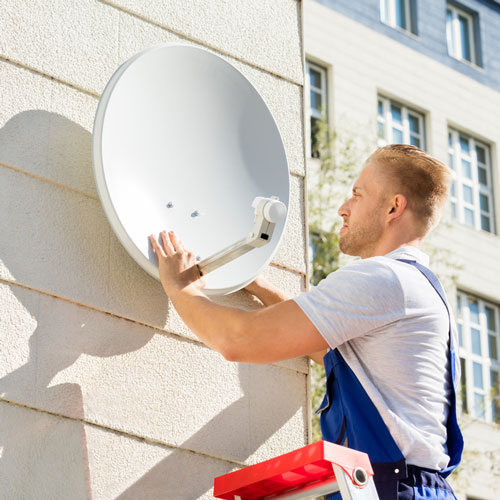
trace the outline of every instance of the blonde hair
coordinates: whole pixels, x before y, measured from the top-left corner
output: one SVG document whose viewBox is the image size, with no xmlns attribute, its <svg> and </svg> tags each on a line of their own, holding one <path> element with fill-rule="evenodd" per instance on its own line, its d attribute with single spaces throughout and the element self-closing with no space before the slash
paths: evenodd
<svg viewBox="0 0 500 500">
<path fill-rule="evenodd" d="M 379 167 L 379 171 L 389 182 L 389 188 L 393 194 L 403 194 L 407 201 L 407 207 L 413 214 L 419 230 L 418 236 L 424 237 L 438 222 L 448 195 L 451 182 L 451 176 L 450 169 L 444 164 L 415 146 L 402 144 L 394 144 L 378 148 L 368 159 L 366 163 L 376 163 Z"/>
</svg>

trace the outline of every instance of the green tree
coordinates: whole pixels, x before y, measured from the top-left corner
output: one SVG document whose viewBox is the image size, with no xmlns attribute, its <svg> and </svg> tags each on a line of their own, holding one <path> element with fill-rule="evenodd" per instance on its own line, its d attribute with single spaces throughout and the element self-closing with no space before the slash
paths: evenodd
<svg viewBox="0 0 500 500">
<path fill-rule="evenodd" d="M 312 250 L 312 261 L 310 279 L 311 285 L 316 285 L 332 272 L 340 266 L 339 231 L 343 221 L 337 214 L 338 208 L 348 195 L 354 180 L 360 171 L 369 152 L 373 147 L 372 141 L 360 136 L 359 131 L 355 133 L 347 129 L 331 129 L 323 119 L 317 122 L 314 133 L 314 155 L 316 159 L 311 162 L 308 179 L 309 184 L 308 207 L 310 246 Z M 313 363 L 311 369 L 312 403 L 313 411 L 320 407 L 325 390 L 325 374 L 323 366 Z M 319 417 L 313 412 L 312 430 L 313 442 L 321 439 Z"/>
</svg>

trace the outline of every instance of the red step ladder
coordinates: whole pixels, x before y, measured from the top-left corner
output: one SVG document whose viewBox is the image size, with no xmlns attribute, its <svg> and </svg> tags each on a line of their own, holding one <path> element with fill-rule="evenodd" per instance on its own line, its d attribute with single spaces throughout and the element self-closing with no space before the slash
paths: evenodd
<svg viewBox="0 0 500 500">
<path fill-rule="evenodd" d="M 324 495 L 340 491 L 343 500 L 379 500 L 373 479 L 373 471 L 367 454 L 325 441 L 320 441 L 272 459 L 214 478 L 214 497 L 226 500 L 308 500 Z"/>
</svg>

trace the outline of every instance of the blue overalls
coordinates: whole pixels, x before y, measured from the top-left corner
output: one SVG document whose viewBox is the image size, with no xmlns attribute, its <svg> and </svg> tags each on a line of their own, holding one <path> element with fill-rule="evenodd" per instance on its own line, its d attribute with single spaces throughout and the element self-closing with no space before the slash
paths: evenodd
<svg viewBox="0 0 500 500">
<path fill-rule="evenodd" d="M 457 422 L 455 388 L 453 383 L 449 402 L 450 408 L 447 423 L 447 450 L 450 460 L 448 467 L 440 471 L 421 468 L 407 463 L 377 410 L 360 383 L 337 349 L 328 352 L 324 359 L 327 380 L 325 397 L 321 406 L 317 413 L 321 412 L 321 427 L 323 439 L 338 444 L 344 444 L 347 438 L 348 447 L 365 452 L 369 455 L 375 474 L 374 478 L 380 500 L 450 500 L 456 498 L 445 479 L 460 462 L 463 446 L 463 438 Z M 397 259 L 416 267 L 427 279 L 445 304 L 449 318 L 449 361 L 451 372 L 451 380 L 455 381 L 455 358 L 450 311 L 444 291 L 437 277 L 426 267 L 413 260 Z M 338 493 L 327 498 L 336 499 L 341 497 Z"/>
</svg>

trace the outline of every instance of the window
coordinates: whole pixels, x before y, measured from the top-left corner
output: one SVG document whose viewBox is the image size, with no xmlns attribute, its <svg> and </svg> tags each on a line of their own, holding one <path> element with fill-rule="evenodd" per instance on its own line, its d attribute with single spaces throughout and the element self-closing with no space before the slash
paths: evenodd
<svg viewBox="0 0 500 500">
<path fill-rule="evenodd" d="M 474 16 L 448 3 L 446 14 L 446 30 L 448 50 L 449 55 L 457 59 L 467 61 L 478 64 L 475 44 L 474 27 Z"/>
<path fill-rule="evenodd" d="M 378 130 L 378 142 L 379 146 L 383 146 L 387 144 L 411 144 L 425 150 L 424 131 L 424 115 L 403 105 L 384 97 L 378 96 L 378 116 L 377 120 Z"/>
<path fill-rule="evenodd" d="M 327 74 L 326 69 L 310 62 L 307 62 L 307 70 L 309 77 L 309 119 L 310 147 L 309 155 L 315 158 L 319 157 L 317 134 L 318 132 L 318 125 L 321 120 L 326 120 L 327 116 Z"/>
<path fill-rule="evenodd" d="M 462 409 L 476 418 L 490 422 L 500 423 L 500 399 L 499 392 L 500 388 L 499 337 L 499 307 L 495 305 L 463 292 L 457 292 L 457 322 L 459 337 L 459 353 L 462 372 L 461 376 L 462 390 Z"/>
<path fill-rule="evenodd" d="M 493 198 L 489 147 L 483 143 L 455 130 L 449 130 L 448 134 L 449 142 L 449 165 L 452 170 L 453 179 L 450 196 L 452 216 L 460 222 L 480 230 L 484 230 L 488 232 L 495 232 L 493 216 Z"/>
<path fill-rule="evenodd" d="M 416 33 L 415 25 L 413 4 L 414 0 L 380 0 L 381 21 L 395 28 L 414 33 Z"/>
</svg>

